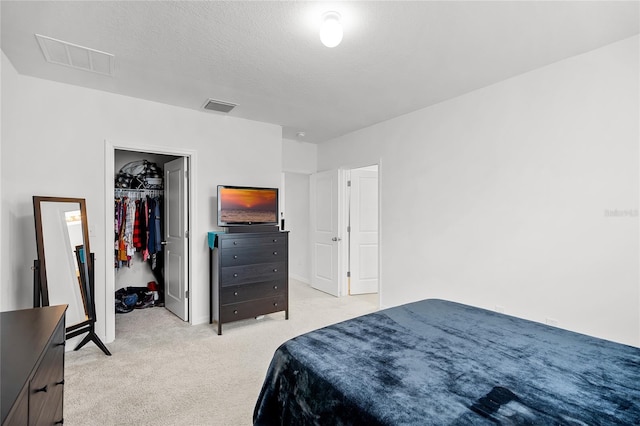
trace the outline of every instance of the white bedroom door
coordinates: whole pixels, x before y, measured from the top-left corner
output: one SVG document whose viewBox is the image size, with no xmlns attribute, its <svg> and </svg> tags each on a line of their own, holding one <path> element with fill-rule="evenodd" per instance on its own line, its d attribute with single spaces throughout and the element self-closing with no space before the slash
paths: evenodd
<svg viewBox="0 0 640 426">
<path fill-rule="evenodd" d="M 163 242 L 165 258 L 165 307 L 183 320 L 188 320 L 188 224 L 187 163 L 185 156 L 164 164 L 165 202 L 164 212 L 165 222 L 165 238 Z"/>
<path fill-rule="evenodd" d="M 341 243 L 338 233 L 338 170 L 329 170 L 311 175 L 310 184 L 311 240 L 312 245 L 311 250 L 312 261 L 311 282 L 311 287 L 335 296 L 340 296 L 340 285 L 338 277 L 339 265 L 339 248 Z"/>
<path fill-rule="evenodd" d="M 354 169 L 351 173 L 350 218 L 350 237 L 349 241 L 350 251 L 350 280 L 349 291 L 350 295 L 370 293 L 376 293 L 378 289 L 378 177 L 377 170 Z"/>
</svg>

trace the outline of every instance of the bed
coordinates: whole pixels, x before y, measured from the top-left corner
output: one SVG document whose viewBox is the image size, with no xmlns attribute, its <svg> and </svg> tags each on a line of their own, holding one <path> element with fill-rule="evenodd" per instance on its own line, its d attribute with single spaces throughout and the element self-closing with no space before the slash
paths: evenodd
<svg viewBox="0 0 640 426">
<path fill-rule="evenodd" d="M 254 411 L 254 425 L 612 425 L 640 425 L 640 349 L 457 303 L 435 299 L 429 299 L 376 312 L 310 332 L 287 341 L 275 351 Z"/>
</svg>

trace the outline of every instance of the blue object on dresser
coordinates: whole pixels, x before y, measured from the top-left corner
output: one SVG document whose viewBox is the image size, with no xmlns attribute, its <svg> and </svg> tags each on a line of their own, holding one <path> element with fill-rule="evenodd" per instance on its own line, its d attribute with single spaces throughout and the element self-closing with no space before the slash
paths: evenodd
<svg viewBox="0 0 640 426">
<path fill-rule="evenodd" d="M 372 313 L 302 335 L 285 342 L 274 354 L 254 411 L 254 425 L 496 425 L 640 425 L 640 349 L 457 303 L 434 299 L 429 299 Z"/>
<path fill-rule="evenodd" d="M 208 233 L 208 244 L 209 248 L 213 250 L 215 246 L 215 239 L 217 234 L 223 234 L 226 232 L 222 231 L 211 231 L 209 232 Z"/>
</svg>

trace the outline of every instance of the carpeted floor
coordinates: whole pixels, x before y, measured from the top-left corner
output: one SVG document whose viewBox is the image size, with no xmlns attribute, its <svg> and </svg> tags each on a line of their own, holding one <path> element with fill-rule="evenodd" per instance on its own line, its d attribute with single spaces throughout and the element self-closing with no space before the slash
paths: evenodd
<svg viewBox="0 0 640 426">
<path fill-rule="evenodd" d="M 213 325 L 206 324 L 190 326 L 163 308 L 150 308 L 116 316 L 116 341 L 107 345 L 113 355 L 109 358 L 91 343 L 77 352 L 66 352 L 65 364 L 64 420 L 66 425 L 205 425 L 238 426 L 251 425 L 254 406 L 273 353 L 281 343 L 302 333 L 377 310 L 378 294 L 336 298 L 315 290 L 305 284 L 290 280 L 290 320 L 284 320 L 284 312 L 268 315 L 259 320 L 252 319 L 223 325 L 223 336 L 218 336 Z"/>
</svg>

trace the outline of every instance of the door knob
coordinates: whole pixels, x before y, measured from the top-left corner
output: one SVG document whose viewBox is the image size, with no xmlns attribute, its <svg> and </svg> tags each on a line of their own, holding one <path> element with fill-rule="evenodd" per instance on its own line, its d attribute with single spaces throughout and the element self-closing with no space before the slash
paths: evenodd
<svg viewBox="0 0 640 426">
<path fill-rule="evenodd" d="M 337 237 L 333 237 L 332 240 L 333 241 L 341 241 L 341 238 Z"/>
</svg>

